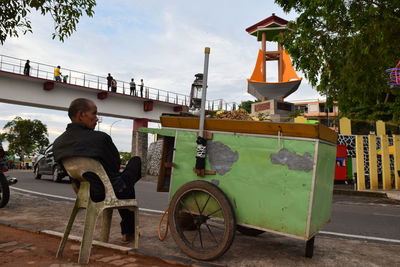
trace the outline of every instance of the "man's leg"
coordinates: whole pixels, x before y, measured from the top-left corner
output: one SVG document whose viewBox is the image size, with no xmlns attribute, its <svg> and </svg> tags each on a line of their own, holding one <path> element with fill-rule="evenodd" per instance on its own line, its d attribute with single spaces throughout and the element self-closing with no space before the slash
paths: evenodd
<svg viewBox="0 0 400 267">
<path fill-rule="evenodd" d="M 134 189 L 134 187 L 135 183 L 141 179 L 141 161 L 140 157 L 135 156 L 130 159 L 124 170 L 121 174 L 121 177 L 129 188 Z"/>
<path fill-rule="evenodd" d="M 132 237 L 133 238 L 135 226 L 134 221 L 134 212 L 131 211 L 127 209 L 118 209 L 119 215 L 120 213 L 121 220 L 120 224 L 121 228 L 121 234 L 124 235 L 128 235 Z"/>
<path fill-rule="evenodd" d="M 137 181 L 141 179 L 141 159 L 138 157 L 132 157 L 129 161 L 125 169 L 121 174 L 121 178 L 124 181 L 128 188 L 123 192 L 119 193 L 118 198 L 125 199 L 135 199 L 135 193 L 134 186 Z M 120 222 L 121 230 L 121 235 L 130 235 L 126 241 L 128 241 L 133 238 L 134 231 L 135 227 L 134 220 L 134 212 L 126 209 L 118 209 L 119 213 L 121 217 L 121 224 Z"/>
<path fill-rule="evenodd" d="M 134 231 L 135 227 L 134 212 L 131 211 L 127 209 L 118 209 L 121 219 L 120 225 L 121 229 L 121 233 L 123 236 L 123 241 L 128 241 L 133 240 Z M 121 191 L 117 193 L 117 198 L 122 199 L 134 199 L 135 197 L 135 193 L 134 189 L 129 189 L 131 188 L 126 187 L 126 190 Z"/>
</svg>

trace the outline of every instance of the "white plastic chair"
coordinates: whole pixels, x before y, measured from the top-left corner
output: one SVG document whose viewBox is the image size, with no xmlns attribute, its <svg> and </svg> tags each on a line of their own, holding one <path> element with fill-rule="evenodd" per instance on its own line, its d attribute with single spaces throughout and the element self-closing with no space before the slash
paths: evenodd
<svg viewBox="0 0 400 267">
<path fill-rule="evenodd" d="M 136 199 L 118 199 L 115 195 L 112 185 L 102 165 L 94 159 L 82 157 L 74 157 L 63 160 L 63 165 L 69 176 L 80 181 L 80 186 L 78 194 L 65 231 L 57 252 L 57 258 L 62 257 L 64 248 L 71 230 L 72 226 L 77 214 L 80 209 L 86 209 L 86 215 L 84 229 L 80 249 L 78 264 L 87 264 L 89 261 L 93 238 L 93 234 L 98 216 L 102 214 L 102 224 L 100 240 L 108 243 L 113 209 L 119 209 L 123 208 L 132 210 L 135 214 L 135 226 L 134 247 L 138 248 L 139 235 L 138 214 L 138 205 Z M 104 201 L 98 202 L 93 202 L 90 197 L 90 184 L 83 176 L 87 172 L 95 173 L 103 183 L 105 190 L 105 197 Z"/>
</svg>

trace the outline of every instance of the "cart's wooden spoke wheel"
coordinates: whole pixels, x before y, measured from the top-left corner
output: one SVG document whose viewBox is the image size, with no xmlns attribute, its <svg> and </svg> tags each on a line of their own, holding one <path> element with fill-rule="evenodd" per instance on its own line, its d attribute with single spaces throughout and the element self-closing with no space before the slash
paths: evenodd
<svg viewBox="0 0 400 267">
<path fill-rule="evenodd" d="M 179 188 L 171 200 L 169 208 L 169 218 L 171 233 L 175 241 L 182 251 L 193 258 L 201 260 L 211 260 L 223 255 L 233 242 L 235 231 L 235 217 L 232 208 L 226 195 L 215 185 L 205 181 L 192 181 Z"/>
</svg>

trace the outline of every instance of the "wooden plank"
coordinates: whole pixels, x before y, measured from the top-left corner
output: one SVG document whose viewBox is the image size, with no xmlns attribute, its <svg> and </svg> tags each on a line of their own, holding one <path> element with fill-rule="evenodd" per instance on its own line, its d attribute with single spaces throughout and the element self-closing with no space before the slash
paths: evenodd
<svg viewBox="0 0 400 267">
<path fill-rule="evenodd" d="M 214 170 L 204 170 L 204 175 L 215 175 L 218 173 Z M 195 168 L 193 168 L 193 172 L 196 173 L 199 171 Z"/>
<path fill-rule="evenodd" d="M 212 140 L 213 138 L 213 133 L 208 131 L 204 131 L 204 138 L 207 140 Z"/>
<path fill-rule="evenodd" d="M 361 135 L 356 135 L 356 161 L 357 181 L 357 190 L 365 190 L 365 180 L 364 161 L 364 153 L 363 140 L 363 136 Z"/>
<path fill-rule="evenodd" d="M 171 162 L 164 162 L 164 167 L 167 168 L 176 168 L 177 165 L 175 163 Z"/>
<path fill-rule="evenodd" d="M 395 188 L 396 190 L 400 190 L 400 177 L 398 172 L 400 171 L 400 135 L 393 135 L 394 154 L 394 164 L 395 182 Z"/>
<path fill-rule="evenodd" d="M 368 135 L 368 139 L 369 161 L 369 169 L 370 185 L 370 189 L 374 190 L 378 189 L 378 179 L 377 164 L 377 160 L 376 141 L 376 135 Z"/>
<path fill-rule="evenodd" d="M 318 128 L 319 135 L 319 139 L 325 140 L 336 144 L 337 142 L 338 137 L 338 133 L 332 130 L 328 127 L 325 127 L 327 126 L 321 124 L 317 124 Z"/>
<path fill-rule="evenodd" d="M 215 131 L 258 134 L 275 135 L 277 136 L 280 132 L 282 136 L 298 137 L 320 139 L 333 143 L 337 143 L 337 133 L 323 125 L 317 124 L 302 124 L 298 123 L 270 122 L 251 121 L 233 120 L 211 119 L 205 119 L 205 130 Z M 194 129 L 198 129 L 199 118 L 195 117 L 190 118 L 173 116 L 165 116 L 160 118 L 163 127 L 179 128 Z"/>
<path fill-rule="evenodd" d="M 174 142 L 174 138 L 166 136 L 163 136 L 163 145 L 161 155 L 161 160 L 158 178 L 157 185 L 157 192 L 168 192 L 170 187 L 166 186 L 166 181 L 167 179 L 171 179 L 171 168 L 174 167 L 174 163 L 170 162 L 167 155 L 168 153 L 172 153 L 172 151 L 168 151 L 168 148 L 171 142 Z"/>
<path fill-rule="evenodd" d="M 391 179 L 390 160 L 388 148 L 388 136 L 386 135 L 381 135 L 381 146 L 382 168 L 382 172 L 383 190 L 387 190 L 391 189 Z"/>
<path fill-rule="evenodd" d="M 164 184 L 165 182 L 166 169 L 165 166 L 166 162 L 165 162 L 167 151 L 167 145 L 166 138 L 168 137 L 163 137 L 163 143 L 161 155 L 161 161 L 160 165 L 158 178 L 157 183 L 157 192 L 165 192 Z"/>
</svg>

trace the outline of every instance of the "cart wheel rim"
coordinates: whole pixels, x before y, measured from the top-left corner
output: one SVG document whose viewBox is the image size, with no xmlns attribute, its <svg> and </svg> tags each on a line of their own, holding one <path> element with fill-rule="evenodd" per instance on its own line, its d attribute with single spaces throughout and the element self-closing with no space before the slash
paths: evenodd
<svg viewBox="0 0 400 267">
<path fill-rule="evenodd" d="M 195 187 L 188 186 L 177 191 L 178 195 L 174 197 L 170 204 L 170 222 L 172 222 L 171 229 L 172 235 L 181 249 L 190 256 L 197 259 L 208 260 L 216 258 L 225 253 L 232 243 L 235 231 L 235 221 L 232 209 L 224 193 L 215 186 L 207 182 L 201 181 L 191 182 Z"/>
</svg>

